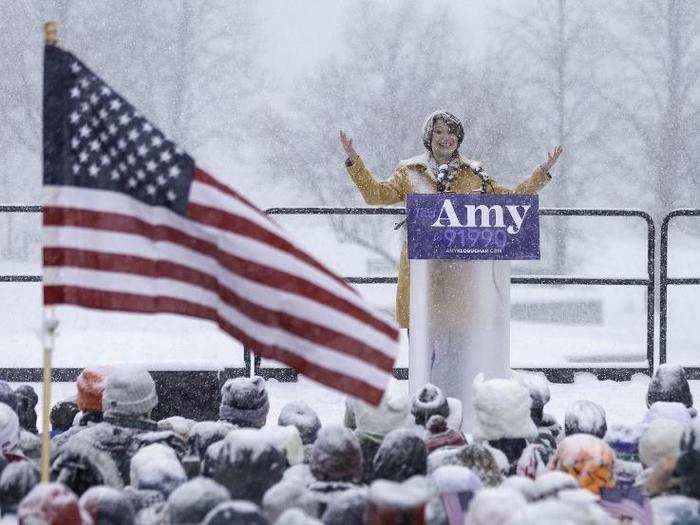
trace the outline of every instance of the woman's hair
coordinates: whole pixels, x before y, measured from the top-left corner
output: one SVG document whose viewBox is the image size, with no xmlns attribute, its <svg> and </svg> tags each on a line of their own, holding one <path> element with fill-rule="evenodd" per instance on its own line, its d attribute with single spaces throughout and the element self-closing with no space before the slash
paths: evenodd
<svg viewBox="0 0 700 525">
<path fill-rule="evenodd" d="M 464 129 L 460 120 L 454 115 L 444 110 L 439 110 L 429 115 L 425 122 L 423 129 L 423 143 L 427 150 L 431 151 L 432 134 L 434 126 L 437 121 L 443 121 L 448 127 L 449 131 L 457 137 L 458 143 L 457 147 L 459 148 L 464 138 Z"/>
</svg>

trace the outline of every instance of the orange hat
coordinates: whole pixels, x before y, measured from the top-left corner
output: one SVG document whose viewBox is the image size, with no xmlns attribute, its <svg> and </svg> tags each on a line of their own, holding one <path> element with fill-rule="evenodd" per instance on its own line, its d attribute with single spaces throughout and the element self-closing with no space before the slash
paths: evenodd
<svg viewBox="0 0 700 525">
<path fill-rule="evenodd" d="M 586 434 L 574 434 L 565 438 L 560 444 L 554 456 L 550 461 L 550 470 L 556 470 L 565 472 L 576 478 L 581 487 L 599 495 L 601 488 L 611 488 L 615 486 L 615 478 L 614 471 L 615 455 L 611 448 L 602 440 L 592 435 Z"/>
<path fill-rule="evenodd" d="M 82 411 L 95 411 L 102 412 L 102 399 L 106 381 L 106 374 L 104 369 L 98 368 L 86 368 L 78 376 L 76 382 L 78 391 L 77 402 L 78 408 Z"/>
</svg>

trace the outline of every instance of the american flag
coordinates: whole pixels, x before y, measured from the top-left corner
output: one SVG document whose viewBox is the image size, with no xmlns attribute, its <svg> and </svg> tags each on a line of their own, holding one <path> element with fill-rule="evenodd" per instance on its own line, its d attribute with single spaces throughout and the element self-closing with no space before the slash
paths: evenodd
<svg viewBox="0 0 700 525">
<path fill-rule="evenodd" d="M 620 480 L 614 488 L 609 489 L 601 488 L 599 505 L 605 509 L 611 516 L 619 520 L 633 521 L 641 525 L 654 525 L 653 513 L 648 495 L 645 494 L 642 488 L 634 485 L 634 480 Z"/>
<path fill-rule="evenodd" d="M 173 313 L 210 320 L 258 355 L 280 361 L 319 382 L 377 405 L 393 370 L 398 334 L 396 326 L 374 312 L 351 286 L 297 246 L 285 231 L 241 195 L 195 165 L 194 160 L 72 54 L 53 45 L 45 46 L 44 83 L 44 202 L 43 227 L 44 305 L 71 304 L 95 309 L 150 313 Z"/>
</svg>

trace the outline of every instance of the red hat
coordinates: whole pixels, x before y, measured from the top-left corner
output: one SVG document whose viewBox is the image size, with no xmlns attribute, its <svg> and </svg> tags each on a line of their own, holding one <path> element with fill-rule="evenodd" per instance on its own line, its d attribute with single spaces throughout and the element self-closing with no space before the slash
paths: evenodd
<svg viewBox="0 0 700 525">
<path fill-rule="evenodd" d="M 105 369 L 99 368 L 86 368 L 78 375 L 76 382 L 78 391 L 77 402 L 78 408 L 82 411 L 102 411 L 102 399 L 106 381 L 106 373 Z"/>
<path fill-rule="evenodd" d="M 21 502 L 18 508 L 18 520 L 20 524 L 39 521 L 53 525 L 83 525 L 92 524 L 90 517 L 79 505 L 77 496 L 65 486 L 59 483 L 40 483 L 33 488 Z"/>
</svg>

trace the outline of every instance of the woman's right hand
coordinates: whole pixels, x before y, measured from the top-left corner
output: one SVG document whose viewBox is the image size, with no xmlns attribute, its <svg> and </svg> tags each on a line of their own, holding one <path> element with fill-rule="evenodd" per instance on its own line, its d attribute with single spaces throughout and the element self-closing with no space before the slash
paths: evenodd
<svg viewBox="0 0 700 525">
<path fill-rule="evenodd" d="M 352 139 L 348 138 L 344 132 L 340 129 L 340 138 L 341 144 L 344 150 L 351 162 L 354 162 L 358 157 L 358 155 L 352 144 Z"/>
</svg>

